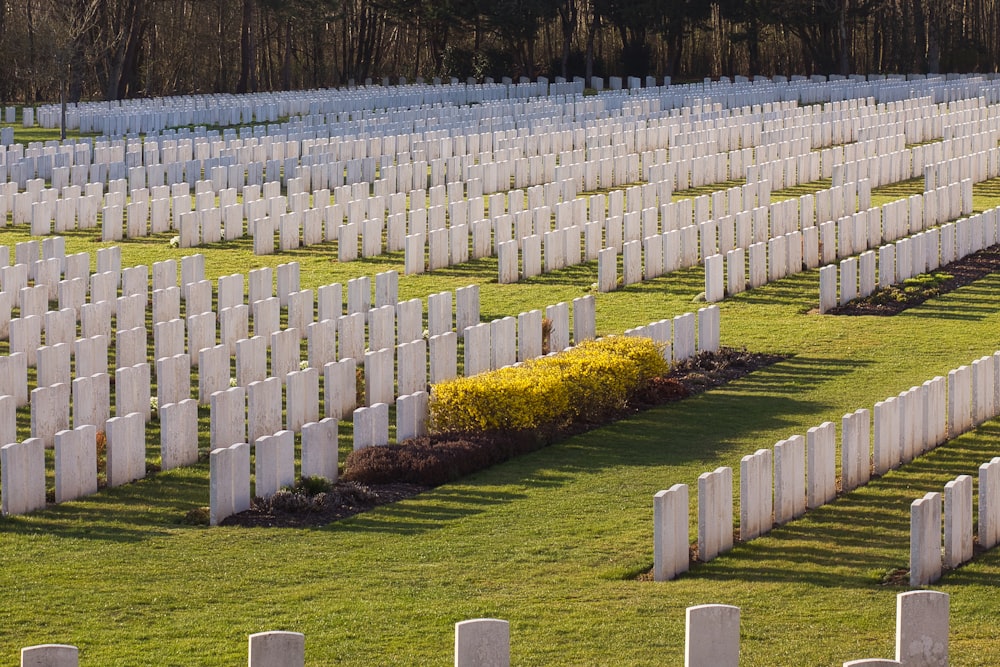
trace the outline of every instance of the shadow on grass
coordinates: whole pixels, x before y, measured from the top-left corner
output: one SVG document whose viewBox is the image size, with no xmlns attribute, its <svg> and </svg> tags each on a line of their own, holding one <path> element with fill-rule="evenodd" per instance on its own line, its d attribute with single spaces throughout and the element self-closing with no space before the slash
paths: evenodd
<svg viewBox="0 0 1000 667">
<path fill-rule="evenodd" d="M 381 506 L 374 510 L 317 529 L 354 532 L 389 533 L 395 535 L 415 535 L 443 528 L 447 524 L 486 511 L 489 507 L 525 498 L 527 494 L 473 488 L 463 484 L 439 487 L 404 501 Z"/>
<path fill-rule="evenodd" d="M 994 276 L 953 291 L 942 297 L 931 299 L 916 307 L 906 310 L 906 316 L 928 319 L 938 319 L 964 321 L 981 321 L 996 314 L 1000 308 L 996 304 L 996 281 Z"/>
<path fill-rule="evenodd" d="M 735 387 L 764 393 L 797 394 L 814 389 L 828 381 L 853 373 L 864 367 L 872 365 L 871 361 L 855 359 L 841 359 L 814 357 L 795 355 L 781 362 L 758 370 L 740 379 Z"/>
<path fill-rule="evenodd" d="M 788 276 L 777 281 L 771 282 L 756 288 L 749 289 L 735 297 L 744 300 L 747 304 L 794 306 L 806 309 L 818 306 L 819 301 L 818 280 L 818 272 L 810 270 Z M 815 297 L 803 296 L 815 291 Z"/>
<path fill-rule="evenodd" d="M 117 542 L 136 542 L 167 534 L 168 530 L 178 528 L 187 511 L 207 504 L 209 491 L 206 464 L 193 467 L 180 468 L 151 476 L 133 483 L 102 490 L 98 493 L 74 501 L 48 505 L 46 509 L 23 516 L 3 517 L 0 521 L 0 530 L 6 533 L 34 534 L 40 531 L 59 537 Z"/>
</svg>

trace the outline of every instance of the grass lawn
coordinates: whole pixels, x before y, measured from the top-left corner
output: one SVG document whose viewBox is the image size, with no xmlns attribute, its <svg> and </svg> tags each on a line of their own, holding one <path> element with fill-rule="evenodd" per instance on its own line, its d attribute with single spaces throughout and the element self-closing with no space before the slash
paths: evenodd
<svg viewBox="0 0 1000 667">
<path fill-rule="evenodd" d="M 908 565 L 909 502 L 997 455 L 1000 426 L 994 421 L 800 519 L 666 584 L 635 580 L 652 566 L 652 495 L 676 482 L 695 484 L 699 474 L 725 464 L 738 469 L 739 457 L 828 420 L 873 403 L 998 349 L 1000 276 L 994 275 L 891 318 L 806 315 L 818 302 L 818 272 L 812 271 L 730 298 L 721 304 L 723 344 L 791 355 L 787 360 L 717 390 L 582 435 L 400 503 L 316 530 L 207 528 L 180 523 L 187 510 L 208 504 L 208 465 L 179 469 L 30 515 L 0 519 L 0 659 L 13 663 L 19 647 L 41 643 L 75 643 L 84 665 L 233 665 L 246 660 L 246 635 L 276 629 L 305 632 L 308 665 L 445 664 L 452 661 L 454 622 L 479 616 L 511 621 L 512 659 L 518 665 L 681 665 L 686 606 L 721 602 L 742 608 L 742 665 L 832 665 L 863 657 L 893 657 L 896 594 L 907 589 L 882 584 L 885 573 Z M 491 319 L 581 296 L 597 278 L 596 262 L 512 285 L 497 285 L 495 258 L 420 276 L 399 277 L 401 300 L 474 283 L 481 284 L 482 319 Z M 953 665 L 994 665 L 1000 652 L 995 623 L 1000 613 L 1000 551 L 995 550 L 948 574 L 934 587 L 951 595 Z M 209 278 L 299 260 L 305 288 L 396 268 L 402 274 L 402 254 L 338 265 L 331 246 L 256 258 L 245 241 L 203 248 Z M 691 300 L 705 288 L 702 269 L 691 269 L 597 298 L 598 332 L 609 333 L 698 308 Z M 165 237 L 121 243 L 124 267 L 192 253 L 169 248 Z M 97 230 L 68 235 L 66 252 L 95 251 Z M 976 186 L 976 210 L 1000 204 L 996 181 Z M 0 230 L 0 245 L 25 239 L 25 230 Z M 920 190 L 919 182 L 883 194 L 892 199 Z"/>
</svg>

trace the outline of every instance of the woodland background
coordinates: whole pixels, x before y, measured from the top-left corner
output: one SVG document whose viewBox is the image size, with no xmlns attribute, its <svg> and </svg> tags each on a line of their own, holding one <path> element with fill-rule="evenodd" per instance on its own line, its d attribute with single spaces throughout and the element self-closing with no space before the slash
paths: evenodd
<svg viewBox="0 0 1000 667">
<path fill-rule="evenodd" d="M 886 73 L 996 72 L 1000 63 L 1000 0 L 236 0 L 0 0 L 0 104 L 55 101 L 62 89 L 70 101 L 223 92 L 232 93 L 339 86 L 384 77 L 454 77 L 549 76 L 670 75 L 677 80 L 736 75 Z"/>
</svg>

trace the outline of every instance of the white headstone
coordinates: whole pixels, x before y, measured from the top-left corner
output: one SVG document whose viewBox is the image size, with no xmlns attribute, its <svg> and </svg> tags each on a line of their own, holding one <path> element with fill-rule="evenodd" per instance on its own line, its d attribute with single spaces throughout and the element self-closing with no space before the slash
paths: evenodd
<svg viewBox="0 0 1000 667">
<path fill-rule="evenodd" d="M 510 667 L 510 640 L 509 623 L 503 620 L 493 619 L 474 619 L 457 623 L 455 627 L 455 667 Z"/>
<path fill-rule="evenodd" d="M 896 638 L 896 660 L 904 667 L 946 667 L 949 663 L 949 594 L 935 591 L 911 591 L 897 595 Z"/>
<path fill-rule="evenodd" d="M 740 623 L 740 609 L 734 606 L 714 604 L 707 604 L 686 608 L 685 656 L 685 667 L 737 667 L 739 663 Z"/>
<path fill-rule="evenodd" d="M 689 569 L 689 495 L 688 486 L 684 484 L 675 484 L 668 490 L 658 492 L 654 497 L 654 566 L 653 573 L 655 581 L 666 581 Z"/>
</svg>

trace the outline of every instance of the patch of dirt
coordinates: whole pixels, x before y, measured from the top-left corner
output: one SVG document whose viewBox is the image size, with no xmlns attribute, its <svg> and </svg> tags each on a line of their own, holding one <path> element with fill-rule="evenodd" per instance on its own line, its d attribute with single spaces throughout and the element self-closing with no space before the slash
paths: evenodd
<svg viewBox="0 0 1000 667">
<path fill-rule="evenodd" d="M 722 348 L 718 353 L 701 353 L 689 360 L 675 365 L 667 376 L 656 378 L 623 410 L 608 415 L 599 423 L 571 424 L 554 432 L 531 438 L 501 434 L 477 434 L 471 437 L 446 434 L 427 436 L 402 445 L 390 445 L 373 453 L 388 454 L 390 449 L 412 447 L 414 457 L 420 450 L 457 451 L 461 463 L 472 463 L 471 472 L 576 434 L 590 430 L 633 414 L 688 397 L 722 385 L 784 359 L 782 355 L 749 353 L 746 349 Z M 380 505 L 415 496 L 432 486 L 407 482 L 380 483 L 340 480 L 325 491 L 312 495 L 299 490 L 282 492 L 269 499 L 254 498 L 251 509 L 228 517 L 221 524 L 251 527 L 316 527 L 370 510 Z M 433 468 L 445 468 L 443 475 L 456 470 L 456 460 L 437 460 L 427 455 L 424 473 Z"/>
<path fill-rule="evenodd" d="M 405 483 L 383 484 L 370 486 L 347 481 L 338 481 L 327 491 L 312 496 L 297 492 L 282 492 L 269 499 L 253 498 L 251 509 L 224 519 L 219 525 L 237 525 L 247 527 L 317 527 L 373 509 L 377 506 L 412 497 L 428 489 L 428 487 Z"/>
<path fill-rule="evenodd" d="M 880 583 L 882 586 L 905 587 L 909 587 L 909 578 L 910 572 L 909 568 L 897 568 L 889 571 L 884 574 Z"/>
<path fill-rule="evenodd" d="M 986 276 L 1000 271 L 1000 245 L 995 245 L 935 270 L 932 274 L 949 274 L 950 278 L 925 284 L 896 285 L 879 290 L 870 296 L 863 299 L 857 299 L 847 304 L 830 310 L 827 314 L 854 316 L 861 315 L 892 316 L 918 305 L 929 299 L 949 292 L 963 286 L 968 285 Z"/>
</svg>

